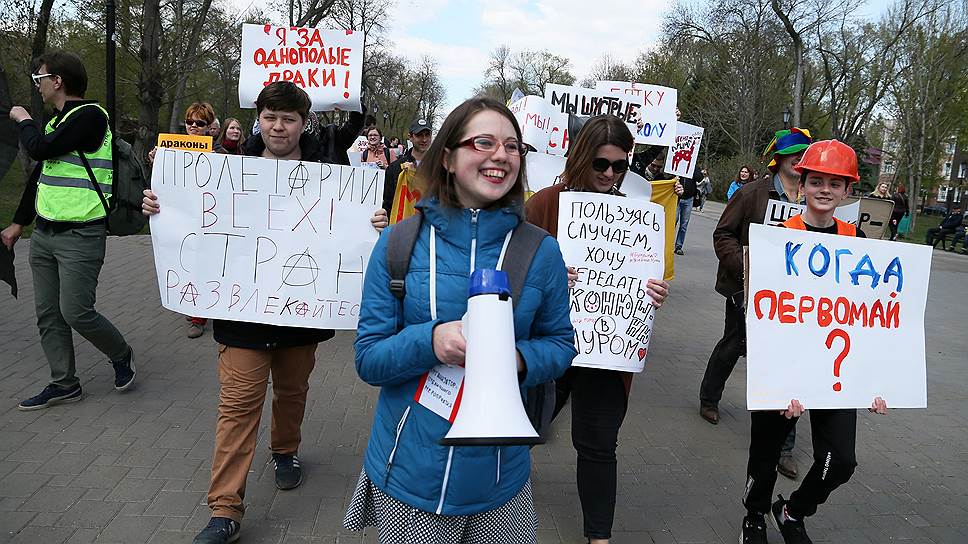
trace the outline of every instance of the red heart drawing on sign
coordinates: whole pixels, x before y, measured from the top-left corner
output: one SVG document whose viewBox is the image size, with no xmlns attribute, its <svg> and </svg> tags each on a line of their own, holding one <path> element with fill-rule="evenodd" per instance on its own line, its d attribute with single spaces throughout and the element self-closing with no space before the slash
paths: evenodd
<svg viewBox="0 0 968 544">
<path fill-rule="evenodd" d="M 647 348 L 640 348 L 638 351 L 638 357 L 641 362 L 645 357 L 647 353 Z"/>
</svg>

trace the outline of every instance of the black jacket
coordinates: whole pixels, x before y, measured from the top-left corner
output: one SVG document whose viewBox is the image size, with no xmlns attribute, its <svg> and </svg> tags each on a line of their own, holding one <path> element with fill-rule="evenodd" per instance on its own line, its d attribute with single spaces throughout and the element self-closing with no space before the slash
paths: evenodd
<svg viewBox="0 0 968 544">
<path fill-rule="evenodd" d="M 213 320 L 213 336 L 217 342 L 233 347 L 265 350 L 292 347 L 318 343 L 332 338 L 335 334 L 334 330 L 271 325 L 239 321 Z M 300 139 L 301 160 L 308 162 L 321 162 L 336 163 L 325 159 L 333 157 L 327 155 L 325 145 L 315 138 L 307 134 L 303 134 Z M 252 135 L 243 145 L 243 154 L 247 156 L 260 156 L 266 147 L 260 135 Z M 345 150 L 348 146 L 343 148 L 343 157 L 346 157 Z"/>
<path fill-rule="evenodd" d="M 944 230 L 953 230 L 958 228 L 962 226 L 964 215 L 959 211 L 957 212 L 953 212 L 947 215 L 940 224 L 940 228 Z"/>
<path fill-rule="evenodd" d="M 390 213 L 398 179 L 402 169 L 402 164 L 408 162 L 416 162 L 412 152 L 412 148 L 408 148 L 401 157 L 389 164 L 385 172 L 385 183 L 382 206 L 383 209 Z"/>
</svg>

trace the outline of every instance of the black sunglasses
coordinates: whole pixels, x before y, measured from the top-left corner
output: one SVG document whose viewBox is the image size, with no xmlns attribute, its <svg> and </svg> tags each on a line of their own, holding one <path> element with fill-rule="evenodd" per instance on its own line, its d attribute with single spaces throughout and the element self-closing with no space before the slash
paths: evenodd
<svg viewBox="0 0 968 544">
<path fill-rule="evenodd" d="M 189 119 L 184 121 L 186 126 L 194 126 L 199 128 L 203 128 L 209 125 L 210 123 L 204 120 L 197 120 Z"/>
<path fill-rule="evenodd" d="M 604 158 L 599 157 L 592 160 L 592 168 L 598 172 L 606 172 L 610 166 L 615 174 L 624 174 L 629 168 L 629 164 L 627 160 L 618 160 L 611 162 Z"/>
</svg>

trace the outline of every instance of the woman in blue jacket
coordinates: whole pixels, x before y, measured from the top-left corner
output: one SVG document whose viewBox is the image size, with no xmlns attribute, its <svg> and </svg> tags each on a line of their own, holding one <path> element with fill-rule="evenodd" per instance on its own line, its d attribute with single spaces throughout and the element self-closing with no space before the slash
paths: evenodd
<svg viewBox="0 0 968 544">
<path fill-rule="evenodd" d="M 536 542 L 537 523 L 530 486 L 530 456 L 527 446 L 484 447 L 480 446 L 446 447 L 438 444 L 452 426 L 445 414 L 439 415 L 418 393 L 429 370 L 463 366 L 465 343 L 459 322 L 466 309 L 470 271 L 479 268 L 496 268 L 511 231 L 523 220 L 526 148 L 512 113 L 502 103 L 481 97 L 466 101 L 448 116 L 419 167 L 425 197 L 417 206 L 424 216 L 406 278 L 406 291 L 402 302 L 391 292 L 386 256 L 389 229 L 379 238 L 367 268 L 356 344 L 356 368 L 363 381 L 381 388 L 360 480 L 344 520 L 345 528 L 356 531 L 375 524 L 382 542 L 431 544 L 446 543 Z M 518 370 L 522 389 L 546 382 L 564 373 L 576 353 L 570 321 L 566 269 L 556 240 L 546 236 L 535 255 L 514 312 Z"/>
</svg>

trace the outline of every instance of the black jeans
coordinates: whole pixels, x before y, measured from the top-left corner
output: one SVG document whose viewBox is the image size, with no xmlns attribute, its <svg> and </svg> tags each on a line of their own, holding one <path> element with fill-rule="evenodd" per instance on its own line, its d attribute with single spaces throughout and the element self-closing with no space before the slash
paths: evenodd
<svg viewBox="0 0 968 544">
<path fill-rule="evenodd" d="M 618 434 L 628 408 L 628 400 L 622 372 L 602 369 L 571 367 L 556 383 L 556 415 L 561 409 L 570 395 L 572 399 L 572 440 L 577 453 L 577 485 L 583 514 L 585 538 L 610 539 L 616 501 L 617 477 L 616 451 Z"/>
<path fill-rule="evenodd" d="M 745 355 L 746 349 L 745 313 L 742 307 L 738 306 L 731 297 L 727 297 L 725 305 L 725 324 L 723 336 L 714 349 L 710 356 L 700 389 L 700 400 L 705 404 L 717 404 L 721 399 L 725 385 L 739 357 Z"/>
<path fill-rule="evenodd" d="M 700 401 L 704 404 L 718 405 L 727 381 L 736 364 L 739 357 L 746 354 L 745 310 L 736 304 L 732 297 L 727 297 L 725 305 L 725 324 L 723 337 L 715 347 L 709 359 L 700 389 Z M 796 429 L 793 425 L 783 445 L 782 451 L 784 455 L 791 455 L 795 446 Z"/>
<path fill-rule="evenodd" d="M 798 520 L 816 514 L 817 506 L 825 502 L 833 490 L 849 480 L 856 466 L 855 448 L 856 434 L 856 410 L 852 409 L 809 410 L 813 442 L 814 462 L 798 489 L 791 494 L 787 508 L 790 515 Z M 797 418 L 787 419 L 778 411 L 753 411 L 751 415 L 751 431 L 746 492 L 743 502 L 748 512 L 762 514 L 769 513 L 776 476 L 776 467 L 784 441 L 797 422 Z"/>
</svg>

